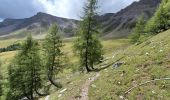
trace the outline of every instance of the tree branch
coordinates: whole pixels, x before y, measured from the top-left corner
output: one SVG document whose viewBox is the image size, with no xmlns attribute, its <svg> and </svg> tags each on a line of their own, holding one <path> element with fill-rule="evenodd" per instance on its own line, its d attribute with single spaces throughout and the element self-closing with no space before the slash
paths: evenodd
<svg viewBox="0 0 170 100">
<path fill-rule="evenodd" d="M 145 82 L 130 88 L 131 89 L 129 89 L 123 94 L 126 95 L 130 93 L 130 92 L 136 88 L 144 85 L 150 83 L 157 81 L 168 80 L 170 80 L 170 78 L 159 78 L 161 79 L 156 79 L 148 81 Z"/>
</svg>

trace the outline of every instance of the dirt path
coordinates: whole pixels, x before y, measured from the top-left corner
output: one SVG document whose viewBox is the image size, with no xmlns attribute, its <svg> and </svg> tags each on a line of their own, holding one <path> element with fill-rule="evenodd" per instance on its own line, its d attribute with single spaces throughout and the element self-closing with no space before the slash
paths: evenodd
<svg viewBox="0 0 170 100">
<path fill-rule="evenodd" d="M 85 83 L 83 84 L 81 89 L 80 98 L 76 99 L 79 100 L 88 100 L 88 96 L 89 88 L 92 83 L 93 82 L 100 76 L 99 72 L 97 73 L 93 76 L 92 77 L 87 79 Z M 49 95 L 45 97 L 45 100 L 50 100 L 50 96 Z M 72 100 L 76 100 L 74 99 L 69 99 Z"/>
<path fill-rule="evenodd" d="M 88 92 L 89 88 L 93 81 L 94 81 L 100 76 L 99 72 L 97 73 L 96 74 L 96 75 L 86 80 L 85 84 L 83 84 L 80 95 L 80 99 L 78 100 L 88 100 Z"/>
</svg>

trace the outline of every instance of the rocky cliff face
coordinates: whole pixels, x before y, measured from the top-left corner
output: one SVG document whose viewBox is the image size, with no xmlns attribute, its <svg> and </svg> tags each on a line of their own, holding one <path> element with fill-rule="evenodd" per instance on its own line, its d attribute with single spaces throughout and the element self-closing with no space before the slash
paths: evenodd
<svg viewBox="0 0 170 100">
<path fill-rule="evenodd" d="M 161 1 L 162 0 L 140 0 L 139 2 L 135 2 L 133 3 L 129 6 L 115 14 L 107 14 L 100 16 L 99 15 L 99 20 L 104 28 L 103 30 L 105 35 L 105 33 L 108 33 L 109 38 L 111 36 L 116 37 L 127 36 L 135 25 L 137 20 L 138 16 L 143 15 L 147 21 L 151 16 L 152 16 L 159 5 Z"/>
</svg>

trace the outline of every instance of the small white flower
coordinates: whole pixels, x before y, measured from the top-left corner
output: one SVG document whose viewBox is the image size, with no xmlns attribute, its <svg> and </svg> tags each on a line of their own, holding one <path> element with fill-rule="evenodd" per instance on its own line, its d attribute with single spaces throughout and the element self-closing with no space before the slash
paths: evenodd
<svg viewBox="0 0 170 100">
<path fill-rule="evenodd" d="M 156 93 L 153 89 L 152 93 L 155 94 Z"/>
<path fill-rule="evenodd" d="M 113 54 L 112 58 L 116 57 L 114 56 Z"/>
<path fill-rule="evenodd" d="M 160 52 L 163 52 L 163 50 L 160 50 Z"/>
<path fill-rule="evenodd" d="M 146 55 L 149 55 L 148 51 L 147 53 L 146 51 Z"/>
</svg>

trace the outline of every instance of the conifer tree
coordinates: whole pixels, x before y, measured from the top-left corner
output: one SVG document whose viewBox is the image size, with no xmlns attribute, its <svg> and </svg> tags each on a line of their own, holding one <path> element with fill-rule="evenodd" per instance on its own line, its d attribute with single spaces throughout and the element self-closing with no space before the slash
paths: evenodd
<svg viewBox="0 0 170 100">
<path fill-rule="evenodd" d="M 136 24 L 135 28 L 133 29 L 133 33 L 131 35 L 131 41 L 132 43 L 136 43 L 139 42 L 140 37 L 143 33 L 144 35 L 145 21 L 143 16 L 139 16 L 139 17 Z"/>
<path fill-rule="evenodd" d="M 99 63 L 102 58 L 102 46 L 99 39 L 100 32 L 99 29 L 99 24 L 95 18 L 98 14 L 97 10 L 98 8 L 97 3 L 99 2 L 96 0 L 88 0 L 87 3 L 84 8 L 84 14 L 82 18 L 82 19 L 78 33 L 78 35 L 77 39 L 76 39 L 74 44 L 74 48 L 80 59 L 81 66 L 85 66 L 84 67 L 80 69 L 86 69 L 88 73 L 94 69 L 94 64 Z"/>
<path fill-rule="evenodd" d="M 152 18 L 149 20 L 145 28 L 146 32 L 150 33 L 151 34 L 156 34 L 166 30 L 170 28 L 170 0 L 162 0 L 162 1 L 159 7 Z"/>
<path fill-rule="evenodd" d="M 62 51 L 61 50 L 63 46 L 62 39 L 61 39 L 59 27 L 58 28 L 57 24 L 53 24 L 50 29 L 48 34 L 47 35 L 45 39 L 44 46 L 46 62 L 46 63 L 45 67 L 46 65 L 48 79 L 51 83 L 52 84 L 57 87 L 59 88 L 63 87 L 59 83 L 55 81 L 55 76 L 57 76 L 57 75 L 63 68 L 64 55 Z"/>
<path fill-rule="evenodd" d="M 34 96 L 36 93 L 41 87 L 42 86 L 41 81 L 41 70 L 42 68 L 39 55 L 38 42 L 34 41 L 31 36 L 28 36 L 26 41 L 23 44 L 21 48 L 21 51 L 16 55 L 14 60 L 13 63 L 10 64 L 8 71 L 9 77 L 9 81 L 10 91 L 9 91 L 7 100 L 17 100 L 22 98 L 25 97 L 30 100 L 34 100 Z"/>
<path fill-rule="evenodd" d="M 0 62 L 0 97 L 2 96 L 3 90 L 2 90 L 2 75 L 1 75 L 1 62 Z M 1 98 L 0 98 L 1 99 Z"/>
</svg>

